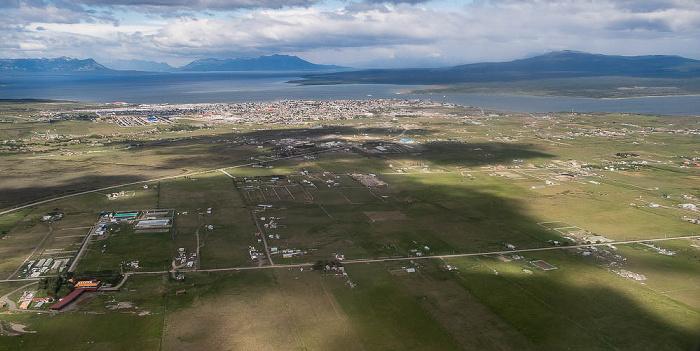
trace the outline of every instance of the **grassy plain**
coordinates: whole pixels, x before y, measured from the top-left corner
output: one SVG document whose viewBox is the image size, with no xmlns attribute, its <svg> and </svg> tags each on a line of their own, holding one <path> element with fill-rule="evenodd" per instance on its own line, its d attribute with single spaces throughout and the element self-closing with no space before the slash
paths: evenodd
<svg viewBox="0 0 700 351">
<path fill-rule="evenodd" d="M 178 281 L 169 274 L 132 274 L 120 291 L 94 293 L 68 310 L 53 315 L 2 311 L 0 321 L 25 324 L 32 333 L 0 337 L 0 350 L 31 349 L 270 349 L 311 350 L 458 349 L 687 350 L 697 344 L 700 316 L 698 293 L 700 243 L 697 239 L 656 242 L 655 246 L 676 252 L 669 256 L 643 244 L 597 247 L 609 254 L 584 256 L 586 248 L 518 253 L 524 257 L 486 255 L 425 260 L 416 257 L 449 254 L 552 247 L 553 241 L 568 242 L 555 228 L 621 240 L 700 235 L 700 227 L 683 219 L 700 217 L 698 213 L 678 207 L 680 203 L 698 203 L 700 168 L 683 163 L 697 157 L 697 120 L 692 118 L 611 114 L 537 115 L 479 111 L 458 107 L 438 108 L 427 118 L 421 109 L 402 111 L 398 118 L 380 113 L 359 123 L 342 121 L 316 129 L 276 125 L 214 124 L 190 131 L 127 129 L 106 122 L 66 121 L 51 123 L 56 133 L 73 134 L 66 140 L 30 140 L 46 131 L 25 114 L 55 105 L 0 106 L 2 117 L 15 122 L 2 124 L 2 140 L 30 137 L 20 149 L 3 144 L 0 166 L 6 165 L 8 181 L 0 185 L 0 206 L 5 208 L 36 199 L 108 185 L 207 170 L 214 172 L 172 179 L 151 181 L 57 200 L 0 216 L 0 280 L 7 279 L 32 252 L 31 258 L 71 256 L 102 211 L 174 209 L 176 226 L 168 233 L 134 233 L 130 225 L 91 244 L 77 271 L 118 270 L 121 261 L 140 260 L 140 272 L 169 270 L 179 247 L 196 253 L 199 232 L 199 262 L 193 269 L 179 269 L 186 279 Z M 310 137 L 317 142 L 343 140 L 343 149 L 304 158 L 275 159 L 274 139 Z M 276 268 L 249 260 L 248 246 L 261 250 L 256 220 L 271 247 L 306 250 L 306 255 L 289 258 L 272 255 Z M 330 260 L 338 252 L 348 259 L 406 258 L 397 262 L 345 263 L 347 276 L 318 272 L 294 264 Z M 350 176 L 354 173 L 373 174 L 386 185 L 368 187 Z M 255 162 L 274 160 L 262 167 L 227 168 L 230 176 L 214 169 Z M 50 212 L 64 212 L 64 218 L 50 225 L 39 218 Z M 108 191 L 135 191 L 135 195 L 108 201 Z M 558 269 L 542 272 L 530 260 L 544 260 Z M 0 293 L 6 293 L 25 282 L 0 282 Z M 645 276 L 638 281 L 614 273 L 622 270 Z M 262 148 L 238 140 L 266 141 Z M 211 271 L 235 267 L 247 268 L 241 271 Z M 412 144 L 399 142 L 397 136 L 417 141 Z"/>
<path fill-rule="evenodd" d="M 17 350 L 21 349 L 36 350 L 92 350 L 96 347 L 113 350 L 156 350 L 160 348 L 163 325 L 164 301 L 164 277 L 154 277 L 132 277 L 123 290 L 117 293 L 90 293 L 76 303 L 73 310 L 53 315 L 30 313 L 1 314 L 0 319 L 10 323 L 18 323 L 29 326 L 25 329 L 31 333 L 10 337 L 0 336 L 0 350 Z M 125 308 L 111 308 L 107 306 L 117 306 L 118 302 L 128 302 Z"/>
</svg>

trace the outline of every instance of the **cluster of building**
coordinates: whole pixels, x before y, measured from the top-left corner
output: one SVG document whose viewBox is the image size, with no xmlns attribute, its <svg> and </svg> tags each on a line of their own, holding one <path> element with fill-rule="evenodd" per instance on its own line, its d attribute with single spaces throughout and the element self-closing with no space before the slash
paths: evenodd
<svg viewBox="0 0 700 351">
<path fill-rule="evenodd" d="M 252 246 L 249 246 L 249 255 L 252 261 L 264 260 L 266 258 L 266 254 L 262 251 L 259 250 Z"/>
<path fill-rule="evenodd" d="M 121 263 L 122 267 L 136 269 L 140 268 L 140 262 L 137 260 L 133 261 L 128 261 L 130 262 L 124 261 Z"/>
<path fill-rule="evenodd" d="M 75 282 L 74 289 L 71 293 L 64 297 L 59 299 L 56 303 L 49 307 L 50 310 L 60 310 L 64 308 L 74 301 L 84 293 L 88 291 L 95 291 L 101 288 L 102 284 L 99 280 L 95 280 L 79 281 Z"/>
<path fill-rule="evenodd" d="M 53 302 L 55 298 L 51 296 L 41 297 L 35 297 L 37 291 L 24 291 L 20 298 L 18 300 L 18 304 L 19 304 L 18 308 L 22 310 L 27 310 L 34 302 L 34 308 L 41 308 L 44 304 Z"/>
<path fill-rule="evenodd" d="M 700 225 L 700 219 L 698 218 L 691 218 L 684 216 L 683 219 L 684 220 L 691 223 L 698 224 Z"/>
<path fill-rule="evenodd" d="M 612 272 L 621 276 L 627 278 L 633 279 L 638 281 L 642 281 L 647 279 L 644 275 L 632 272 L 627 270 L 621 269 L 619 270 L 612 270 Z"/>
<path fill-rule="evenodd" d="M 135 196 L 135 191 L 122 191 L 118 192 L 115 192 L 106 194 L 107 198 L 110 200 L 114 200 L 122 197 L 131 196 Z"/>
<path fill-rule="evenodd" d="M 291 258 L 295 256 L 301 256 L 307 254 L 308 252 L 304 250 L 298 249 L 280 249 L 277 247 L 271 247 L 270 250 L 270 254 L 273 255 L 280 255 L 284 258 Z"/>
<path fill-rule="evenodd" d="M 20 277 L 25 276 L 23 277 L 36 278 L 46 273 L 55 272 L 62 273 L 66 268 L 70 258 L 55 259 L 53 258 L 43 258 L 36 260 L 32 260 L 28 262 L 26 267 L 23 270 Z"/>
<path fill-rule="evenodd" d="M 408 252 L 408 256 L 411 257 L 415 256 L 416 257 L 421 257 L 427 255 L 432 255 L 431 248 L 425 245 L 421 245 L 415 244 L 419 246 L 418 248 L 414 249 L 409 249 Z"/>
<path fill-rule="evenodd" d="M 134 224 L 134 230 L 166 230 L 173 225 L 174 210 L 147 210 L 145 211 L 131 211 L 109 212 L 102 212 L 98 221 L 92 229 L 92 235 L 97 236 L 104 235 L 110 226 L 119 223 L 129 223 Z"/>
<path fill-rule="evenodd" d="M 191 253 L 188 255 L 186 250 L 183 246 L 178 249 L 178 255 L 175 259 L 176 263 L 180 266 L 183 266 L 187 268 L 192 268 L 196 262 L 197 258 L 197 253 L 195 252 Z"/>
<path fill-rule="evenodd" d="M 657 251 L 657 253 L 669 256 L 673 256 L 676 252 L 660 247 L 656 245 L 652 242 L 645 242 L 641 244 L 644 245 Z"/>
<path fill-rule="evenodd" d="M 63 217 L 63 213 L 60 213 L 56 214 L 49 214 L 42 216 L 42 221 L 53 222 L 61 220 Z"/>
<path fill-rule="evenodd" d="M 147 116 L 138 115 L 134 116 L 115 116 L 111 118 L 112 121 L 121 127 L 146 126 L 154 124 L 168 124 L 172 123 L 169 119 L 157 116 Z"/>
<path fill-rule="evenodd" d="M 679 204 L 678 206 L 684 209 L 692 211 L 697 211 L 699 210 L 697 206 L 698 205 L 696 205 L 692 203 L 682 203 L 684 204 Z"/>
<path fill-rule="evenodd" d="M 38 309 L 49 303 L 54 303 L 48 308 L 51 310 L 61 310 L 73 302 L 84 293 L 87 291 L 95 291 L 101 288 L 102 284 L 99 280 L 73 281 L 72 280 L 68 282 L 74 283 L 74 288 L 72 292 L 64 297 L 59 298 L 57 302 L 53 296 L 36 297 L 36 291 L 24 291 L 20 298 L 18 299 L 19 307 L 17 308 L 24 310 L 28 309 L 34 303 L 33 307 Z"/>
<path fill-rule="evenodd" d="M 240 122 L 291 123 L 305 123 L 309 121 L 321 121 L 340 120 L 367 117 L 386 112 L 391 117 L 430 117 L 438 114 L 434 112 L 420 110 L 427 107 L 454 107 L 454 104 L 421 100 L 389 99 L 369 99 L 365 100 L 323 100 L 319 101 L 289 100 L 266 102 L 182 104 L 135 105 L 123 104 L 108 108 L 74 110 L 69 113 L 90 113 L 95 114 L 101 118 L 109 117 L 124 126 L 137 125 L 146 125 L 154 123 L 167 123 L 171 120 L 186 116 L 205 120 L 231 122 L 236 123 Z"/>
<path fill-rule="evenodd" d="M 350 175 L 354 180 L 358 181 L 362 184 L 367 187 L 373 187 L 388 186 L 388 184 L 381 180 L 374 174 L 358 174 L 354 173 Z"/>
<path fill-rule="evenodd" d="M 263 226 L 266 229 L 278 229 L 279 224 L 278 224 L 277 220 L 280 218 L 270 217 L 260 217 L 260 220 L 263 221 L 268 221 L 268 223 L 264 223 Z"/>
</svg>

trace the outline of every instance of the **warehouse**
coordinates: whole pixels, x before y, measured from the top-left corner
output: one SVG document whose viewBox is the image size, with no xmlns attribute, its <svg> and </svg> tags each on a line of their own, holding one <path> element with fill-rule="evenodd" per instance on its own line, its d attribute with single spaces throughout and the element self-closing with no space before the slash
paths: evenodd
<svg viewBox="0 0 700 351">
<path fill-rule="evenodd" d="M 134 227 L 136 229 L 157 228 L 166 227 L 170 225 L 170 219 L 153 219 L 151 220 L 142 220 L 137 223 Z"/>
</svg>

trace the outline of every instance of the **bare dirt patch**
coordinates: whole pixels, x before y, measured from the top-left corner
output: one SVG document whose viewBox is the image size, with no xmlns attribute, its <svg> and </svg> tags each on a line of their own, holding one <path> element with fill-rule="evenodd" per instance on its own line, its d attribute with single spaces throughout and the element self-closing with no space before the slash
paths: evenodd
<svg viewBox="0 0 700 351">
<path fill-rule="evenodd" d="M 90 302 L 98 296 L 98 293 L 92 292 L 85 292 L 73 302 L 69 304 L 60 311 L 65 312 L 75 311 L 80 309 L 84 307 Z"/>
<path fill-rule="evenodd" d="M 9 323 L 10 328 L 15 331 L 19 333 L 25 334 L 28 333 L 36 333 L 36 331 L 29 331 L 25 330 L 28 326 L 23 324 L 17 323 Z"/>
<path fill-rule="evenodd" d="M 496 172 L 499 176 L 506 177 L 512 179 L 525 179 L 525 177 L 516 173 L 510 172 Z"/>
<path fill-rule="evenodd" d="M 373 221 L 382 221 L 401 220 L 405 220 L 409 218 L 403 213 L 399 211 L 369 211 L 363 213 Z"/>
<path fill-rule="evenodd" d="M 25 329 L 29 326 L 22 324 L 18 323 L 8 322 L 0 320 L 0 336 L 18 336 L 24 334 L 36 333 L 36 331 L 28 331 Z"/>
<path fill-rule="evenodd" d="M 632 177 L 638 178 L 645 177 L 645 176 L 646 175 L 641 172 L 620 171 L 616 171 L 620 174 L 621 174 Z"/>
<path fill-rule="evenodd" d="M 108 305 L 107 308 L 110 309 L 116 310 L 117 309 L 128 309 L 133 308 L 135 307 L 134 303 L 126 301 L 121 301 L 123 302 L 119 302 L 113 305 Z"/>
</svg>

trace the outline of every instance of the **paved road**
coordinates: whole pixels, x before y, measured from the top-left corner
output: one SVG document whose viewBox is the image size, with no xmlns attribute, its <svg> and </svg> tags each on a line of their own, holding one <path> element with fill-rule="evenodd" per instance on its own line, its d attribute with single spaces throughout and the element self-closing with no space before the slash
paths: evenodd
<svg viewBox="0 0 700 351">
<path fill-rule="evenodd" d="M 101 288 L 100 291 L 118 291 L 126 282 L 132 273 L 130 272 L 126 273 L 125 273 L 123 278 L 122 279 L 119 284 L 113 287 L 105 288 Z"/>
<path fill-rule="evenodd" d="M 596 244 L 577 245 L 565 246 L 556 246 L 537 248 L 523 249 L 509 250 L 474 253 L 456 254 L 440 255 L 416 257 L 384 258 L 386 259 L 369 259 L 351 260 L 343 261 L 343 264 L 379 262 L 402 261 L 409 260 L 430 259 L 437 258 L 441 259 L 452 258 L 478 256 L 533 252 L 555 250 L 562 250 L 580 248 L 585 248 L 594 246 L 620 245 L 647 242 L 651 242 L 682 239 L 696 239 L 700 238 L 700 234 L 693 236 L 688 236 L 661 238 L 620 241 Z"/>
<path fill-rule="evenodd" d="M 77 265 L 84 255 L 87 249 L 89 242 L 92 230 L 92 226 L 88 231 L 84 238 L 78 251 L 72 261 L 70 266 L 68 267 L 67 272 L 73 272 L 77 267 Z"/>
<path fill-rule="evenodd" d="M 340 148 L 333 148 L 331 149 L 321 150 L 312 152 L 278 158 L 272 160 L 252 162 L 240 165 L 219 168 L 196 172 L 172 176 L 163 177 L 133 182 L 119 184 L 81 192 L 60 196 L 49 199 L 34 202 L 2 211 L 0 211 L 0 216 L 19 210 L 30 207 L 63 199 L 86 194 L 103 191 L 111 189 L 140 184 L 161 181 L 210 173 L 223 171 L 228 169 L 232 169 L 251 166 L 255 164 L 276 162 L 281 160 L 293 158 L 339 150 Z"/>
<path fill-rule="evenodd" d="M 579 248 L 584 248 L 594 246 L 621 245 L 645 242 L 654 242 L 670 240 L 687 239 L 700 239 L 700 235 L 687 236 L 647 239 L 630 240 L 596 244 L 565 246 L 557 246 L 537 248 L 483 252 L 473 253 L 441 255 L 417 257 L 409 257 L 349 260 L 343 261 L 343 264 L 353 264 L 404 261 L 427 259 L 440 259 L 477 256 L 519 253 L 555 250 L 565 250 Z M 200 269 L 189 272 L 212 272 L 241 271 L 263 269 L 286 268 L 303 268 L 313 266 L 313 263 L 300 263 L 298 264 L 282 264 L 263 266 L 237 267 L 206 269 Z M 126 273 L 120 284 L 112 288 L 103 289 L 107 291 L 114 291 L 119 289 L 131 275 L 170 274 L 174 271 L 162 270 L 164 271 L 154 271 L 132 272 Z M 0 298 L 0 301 L 8 301 L 7 296 L 25 287 L 36 283 L 36 281 L 21 287 L 10 293 Z M 14 279 L 12 280 L 0 280 L 0 283 L 14 281 L 27 281 L 31 279 L 20 280 Z M 14 302 L 9 301 L 8 306 L 14 306 Z"/>
<path fill-rule="evenodd" d="M 537 248 L 496 251 L 471 253 L 412 257 L 385 258 L 375 259 L 368 259 L 346 260 L 342 262 L 344 265 L 348 264 L 371 263 L 415 260 L 426 259 L 441 259 L 505 254 L 535 252 L 539 251 L 564 250 L 579 248 L 585 248 L 594 246 L 620 245 L 647 242 L 652 242 L 683 239 L 700 239 L 700 235 L 694 235 L 690 236 L 685 236 L 661 238 L 618 241 L 606 243 L 581 245 L 563 246 L 556 246 Z M 236 271 L 260 269 L 281 268 L 292 268 L 311 267 L 314 263 L 302 263 L 298 264 L 279 264 L 272 266 L 238 267 L 207 269 L 201 269 L 192 272 L 209 272 Z M 134 272 L 131 274 L 160 274 L 169 273 L 169 271 L 151 271 L 147 272 Z"/>
<path fill-rule="evenodd" d="M 34 282 L 41 280 L 42 278 L 55 277 L 55 275 L 50 275 L 46 276 L 42 276 L 41 278 L 35 278 L 17 279 L 8 279 L 0 280 L 0 283 L 7 282 L 21 282 L 36 281 Z"/>
</svg>

